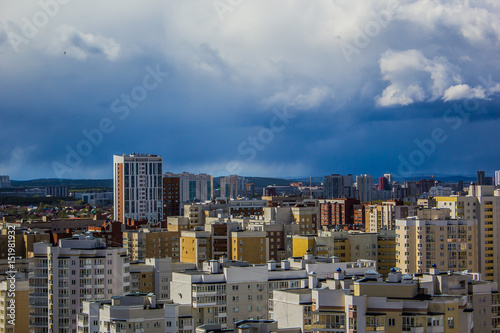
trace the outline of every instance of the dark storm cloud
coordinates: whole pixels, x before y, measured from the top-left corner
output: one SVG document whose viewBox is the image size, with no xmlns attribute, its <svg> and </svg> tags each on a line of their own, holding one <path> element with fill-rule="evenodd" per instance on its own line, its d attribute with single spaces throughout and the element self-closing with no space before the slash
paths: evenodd
<svg viewBox="0 0 500 333">
<path fill-rule="evenodd" d="M 113 154 L 140 152 L 163 155 L 166 170 L 175 171 L 210 172 L 217 175 L 229 173 L 228 163 L 237 161 L 240 174 L 262 176 L 302 176 L 334 173 L 397 173 L 401 158 L 408 160 L 413 152 L 420 149 L 417 142 L 431 138 L 434 130 L 441 129 L 448 139 L 436 145 L 412 173 L 448 172 L 474 172 L 476 168 L 496 170 L 500 161 L 495 144 L 498 139 L 500 78 L 498 48 L 500 38 L 499 5 L 486 2 L 441 1 L 432 4 L 426 0 L 407 3 L 385 1 L 361 5 L 356 1 L 291 1 L 275 3 L 255 0 L 245 2 L 220 15 L 210 2 L 149 2 L 145 5 L 122 1 L 71 3 L 63 7 L 16 51 L 12 47 L 8 32 L 23 35 L 23 16 L 29 21 L 41 8 L 36 4 L 3 3 L 0 7 L 5 19 L 0 30 L 0 85 L 1 133 L 0 174 L 8 174 L 15 179 L 42 177 L 112 177 L 111 158 Z M 468 100 L 477 102 L 477 107 L 465 117 L 456 107 Z M 54 163 L 58 163 L 64 172 L 55 170 Z"/>
</svg>

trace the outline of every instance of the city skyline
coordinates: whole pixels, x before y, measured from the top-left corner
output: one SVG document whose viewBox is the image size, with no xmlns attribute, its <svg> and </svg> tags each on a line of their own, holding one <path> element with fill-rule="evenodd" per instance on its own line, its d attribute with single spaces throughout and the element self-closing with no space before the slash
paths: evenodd
<svg viewBox="0 0 500 333">
<path fill-rule="evenodd" d="M 500 167 L 500 153 L 497 148 L 499 118 L 500 67 L 497 60 L 500 36 L 500 5 L 492 3 L 443 1 L 436 5 L 422 0 L 402 5 L 388 0 L 375 3 L 319 2 L 312 3 L 296 1 L 270 4 L 263 1 L 236 1 L 221 7 L 220 1 L 179 3 L 171 1 L 139 3 L 109 1 L 106 5 L 91 1 L 84 3 L 48 0 L 34 3 L 1 3 L 2 19 L 0 26 L 1 79 L 2 98 L 0 172 L 14 179 L 54 178 L 112 178 L 111 156 L 141 152 L 164 156 L 164 170 L 226 176 L 232 174 L 283 177 L 319 176 L 334 173 L 416 176 L 438 174 L 473 174 L 479 165 L 490 174 Z"/>
</svg>

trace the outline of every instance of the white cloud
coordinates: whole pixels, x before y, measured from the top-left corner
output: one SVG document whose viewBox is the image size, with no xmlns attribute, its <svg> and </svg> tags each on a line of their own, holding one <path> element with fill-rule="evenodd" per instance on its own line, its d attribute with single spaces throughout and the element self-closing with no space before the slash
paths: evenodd
<svg viewBox="0 0 500 333">
<path fill-rule="evenodd" d="M 121 45 L 113 39 L 90 33 L 84 33 L 68 25 L 59 27 L 59 33 L 52 42 L 51 52 L 57 52 L 60 54 L 64 54 L 69 57 L 72 57 L 78 60 L 85 60 L 89 57 L 104 56 L 108 61 L 113 61 L 119 58 L 121 49 Z"/>
<path fill-rule="evenodd" d="M 457 67 L 452 64 L 444 57 L 436 57 L 432 59 L 426 58 L 422 52 L 414 49 L 403 51 L 394 51 L 390 50 L 384 53 L 380 60 L 380 69 L 383 79 L 390 82 L 389 86 L 384 89 L 381 96 L 376 96 L 376 101 L 379 106 L 406 105 L 416 102 L 433 101 L 443 96 L 444 91 L 453 85 L 461 83 L 462 79 L 458 73 Z"/>
<path fill-rule="evenodd" d="M 473 88 L 466 84 L 462 84 L 458 85 L 452 86 L 445 91 L 442 97 L 444 101 L 449 101 L 463 99 L 482 99 L 486 98 L 486 93 L 483 87 L 479 87 Z"/>
<path fill-rule="evenodd" d="M 285 91 L 281 91 L 276 93 L 272 96 L 263 100 L 263 104 L 265 108 L 269 108 L 279 106 L 286 106 L 293 107 L 298 110 L 307 110 L 315 108 L 319 106 L 328 100 L 334 98 L 333 90 L 326 86 L 314 86 L 305 91 L 297 87 L 291 87 Z"/>
</svg>

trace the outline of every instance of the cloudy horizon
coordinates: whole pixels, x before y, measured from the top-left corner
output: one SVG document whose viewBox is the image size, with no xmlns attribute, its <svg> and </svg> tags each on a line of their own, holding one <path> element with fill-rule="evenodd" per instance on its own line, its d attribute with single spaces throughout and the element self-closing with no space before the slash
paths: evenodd
<svg viewBox="0 0 500 333">
<path fill-rule="evenodd" d="M 112 156 L 137 152 L 163 156 L 164 171 L 206 173 L 221 176 L 235 173 L 248 176 L 291 177 L 318 176 L 335 173 L 370 174 L 376 177 L 388 172 L 404 177 L 439 174 L 469 175 L 484 169 L 490 177 L 500 166 L 499 138 L 500 112 L 500 4 L 492 0 L 392 1 L 367 2 L 340 0 L 270 2 L 261 0 L 159 1 L 99 1 L 42 0 L 35 2 L 1 2 L 0 37 L 0 138 L 3 148 L 0 154 L 0 173 L 17 180 L 39 178 L 112 178 Z"/>
</svg>

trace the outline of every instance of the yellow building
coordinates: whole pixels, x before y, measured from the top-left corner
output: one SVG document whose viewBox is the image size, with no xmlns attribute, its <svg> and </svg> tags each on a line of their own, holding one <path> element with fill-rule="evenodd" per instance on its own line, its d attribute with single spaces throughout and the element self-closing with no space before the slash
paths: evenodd
<svg viewBox="0 0 500 333">
<path fill-rule="evenodd" d="M 455 220 L 421 220 L 415 217 L 410 219 L 396 220 L 396 255 L 397 267 L 402 268 L 404 273 L 419 273 L 428 271 L 435 264 L 438 269 L 446 271 L 449 270 L 469 270 L 473 272 L 478 272 L 478 241 L 478 225 L 476 220 L 467 220 L 463 219 Z"/>
<path fill-rule="evenodd" d="M 392 268 L 397 266 L 396 261 L 396 236 L 394 231 L 381 231 L 377 237 L 377 263 L 378 271 L 385 276 L 387 276 Z"/>
<path fill-rule="evenodd" d="M 18 277 L 15 281 L 15 292 L 12 291 L 10 280 L 5 280 L 0 282 L 0 332 L 11 333 L 24 333 L 29 332 L 29 320 L 27 320 L 27 316 L 29 313 L 29 284 L 27 280 L 22 280 Z M 10 307 L 13 299 L 15 303 L 14 313 Z M 15 313 L 15 317 L 11 315 Z"/>
<path fill-rule="evenodd" d="M 327 257 L 328 253 L 327 246 L 321 243 L 321 241 L 317 241 L 317 235 L 292 235 L 292 252 L 293 257 L 302 257 L 307 253 L 311 254 L 316 257 Z"/>
<path fill-rule="evenodd" d="M 369 205 L 365 205 L 365 232 L 375 233 L 381 230 L 393 230 L 395 225 L 395 220 L 417 215 L 418 206 L 413 206 L 403 205 L 399 202 L 393 201 L 388 201 L 377 204 Z"/>
<path fill-rule="evenodd" d="M 132 260 L 144 260 L 147 258 L 163 258 L 170 257 L 174 262 L 180 260 L 180 231 L 169 231 L 165 229 L 153 228 L 141 228 L 143 229 L 123 232 L 123 247 L 127 249 L 127 253 L 131 261 Z"/>
<path fill-rule="evenodd" d="M 293 257 L 300 257 L 308 253 L 318 257 L 330 257 L 334 256 L 338 258 L 340 262 L 346 262 L 355 261 L 359 259 L 376 260 L 378 264 L 378 269 L 381 274 L 386 275 L 389 273 L 390 269 L 396 266 L 396 239 L 394 230 L 383 230 L 378 233 L 351 232 L 342 230 L 340 231 L 320 231 L 319 235 L 294 235 L 292 239 L 293 241 Z"/>
<path fill-rule="evenodd" d="M 233 260 L 244 260 L 251 264 L 261 264 L 265 263 L 269 260 L 268 253 L 269 255 L 268 248 L 269 247 L 268 240 L 266 236 L 266 232 L 258 231 L 235 231 L 231 233 L 231 255 Z"/>
<path fill-rule="evenodd" d="M 319 207 L 291 207 L 292 217 L 292 223 L 299 225 L 299 234 L 316 234 L 318 229 L 319 211 Z"/>
<path fill-rule="evenodd" d="M 479 239 L 478 246 L 478 256 L 477 258 L 479 270 L 485 280 L 490 281 L 500 282 L 500 243 L 500 228 L 497 227 L 500 223 L 500 191 L 495 190 L 493 186 L 477 186 L 471 185 L 469 188 L 469 195 L 465 196 L 435 197 L 437 208 L 449 208 L 452 218 L 465 219 L 476 219 L 478 222 L 478 235 Z"/>
<path fill-rule="evenodd" d="M 181 231 L 181 251 L 180 258 L 182 262 L 195 263 L 199 269 L 203 267 L 203 262 L 211 259 L 211 233 L 208 231 Z"/>
</svg>

